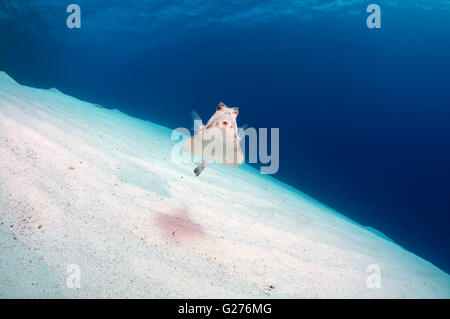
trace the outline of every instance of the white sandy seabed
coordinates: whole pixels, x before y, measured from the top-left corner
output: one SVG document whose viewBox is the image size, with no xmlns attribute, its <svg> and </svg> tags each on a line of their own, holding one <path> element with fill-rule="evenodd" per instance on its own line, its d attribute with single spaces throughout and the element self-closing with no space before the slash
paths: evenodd
<svg viewBox="0 0 450 319">
<path fill-rule="evenodd" d="M 177 163 L 171 160 L 170 151 L 175 142 L 170 139 L 171 129 L 128 116 L 116 110 L 103 109 L 61 93 L 55 89 L 45 90 L 21 86 L 5 73 L 0 71 L 0 297 L 93 298 L 334 298 L 450 298 L 450 276 L 430 263 L 411 253 L 379 234 L 348 219 L 290 187 L 246 165 L 236 168 L 212 165 L 199 177 L 193 175 L 195 164 Z M 374 264 L 379 266 L 380 288 L 368 288 L 367 280 Z"/>
</svg>

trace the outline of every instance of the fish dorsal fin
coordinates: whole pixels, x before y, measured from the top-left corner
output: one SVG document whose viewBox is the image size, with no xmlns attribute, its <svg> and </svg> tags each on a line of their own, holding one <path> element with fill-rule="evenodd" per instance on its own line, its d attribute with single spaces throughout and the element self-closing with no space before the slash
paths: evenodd
<svg viewBox="0 0 450 319">
<path fill-rule="evenodd" d="M 247 123 L 246 125 L 245 123 L 244 125 L 239 128 L 238 127 L 238 132 L 237 137 L 238 135 L 238 140 L 241 140 L 244 135 L 245 131 L 248 127 Z"/>
<path fill-rule="evenodd" d="M 191 112 L 191 116 L 193 120 L 194 124 L 193 127 L 194 131 L 194 135 L 195 134 L 201 130 L 204 126 L 204 125 L 200 117 L 196 112 L 192 110 Z"/>
</svg>

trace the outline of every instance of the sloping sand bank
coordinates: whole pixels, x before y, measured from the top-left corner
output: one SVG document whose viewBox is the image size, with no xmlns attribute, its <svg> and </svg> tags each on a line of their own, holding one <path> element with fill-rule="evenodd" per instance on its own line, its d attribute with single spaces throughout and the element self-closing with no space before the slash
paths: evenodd
<svg viewBox="0 0 450 319">
<path fill-rule="evenodd" d="M 55 89 L 43 90 L 21 86 L 4 73 L 0 74 L 0 297 L 65 297 L 78 298 L 117 297 L 171 297 L 206 298 L 258 297 L 283 298 L 350 297 L 365 298 L 450 297 L 450 277 L 436 267 L 385 238 L 349 220 L 292 188 L 245 165 L 236 169 L 212 164 L 198 179 L 192 171 L 196 164 L 173 163 L 170 154 L 172 145 L 170 129 L 130 117 L 118 111 L 104 109 L 63 94 Z M 368 288 L 367 281 L 374 264 L 379 266 L 380 288 Z"/>
</svg>

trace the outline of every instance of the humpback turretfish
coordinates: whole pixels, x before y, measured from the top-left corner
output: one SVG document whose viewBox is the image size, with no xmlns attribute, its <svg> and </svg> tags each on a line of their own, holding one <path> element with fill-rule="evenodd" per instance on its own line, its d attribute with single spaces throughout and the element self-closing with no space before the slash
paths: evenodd
<svg viewBox="0 0 450 319">
<path fill-rule="evenodd" d="M 240 110 L 236 107 L 228 108 L 224 103 L 220 102 L 216 108 L 216 111 L 209 120 L 205 126 L 199 117 L 193 111 L 194 125 L 194 135 L 187 139 L 183 146 L 183 150 L 191 154 L 202 158 L 202 163 L 193 170 L 197 177 L 208 166 L 209 162 L 214 161 L 229 166 L 235 167 L 243 164 L 244 156 L 239 144 L 240 140 L 236 119 Z"/>
</svg>

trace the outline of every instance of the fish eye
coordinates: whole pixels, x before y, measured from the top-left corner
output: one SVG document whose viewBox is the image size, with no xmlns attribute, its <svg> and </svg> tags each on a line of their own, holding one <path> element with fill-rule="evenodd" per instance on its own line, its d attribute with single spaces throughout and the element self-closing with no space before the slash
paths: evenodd
<svg viewBox="0 0 450 319">
<path fill-rule="evenodd" d="M 216 110 L 219 111 L 225 108 L 226 107 L 224 103 L 222 102 L 220 102 L 217 107 Z"/>
</svg>

